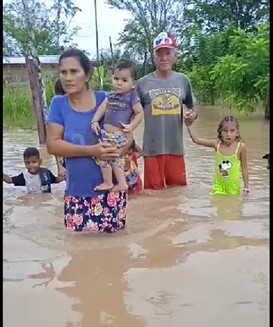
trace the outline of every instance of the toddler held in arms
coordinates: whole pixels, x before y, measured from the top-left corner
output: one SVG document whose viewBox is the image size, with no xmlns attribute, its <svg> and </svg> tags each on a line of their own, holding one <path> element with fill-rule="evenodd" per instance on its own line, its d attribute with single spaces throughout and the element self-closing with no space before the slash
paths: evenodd
<svg viewBox="0 0 273 327">
<path fill-rule="evenodd" d="M 127 142 L 127 135 L 125 134 L 132 133 L 136 129 L 143 119 L 143 109 L 135 89 L 136 73 L 136 67 L 134 63 L 129 60 L 121 59 L 116 65 L 113 72 L 112 83 L 114 91 L 110 93 L 101 105 L 97 110 L 91 123 L 91 128 L 99 137 L 101 141 L 109 142 L 114 146 L 121 149 Z M 95 190 L 111 190 L 114 192 L 127 190 L 128 186 L 126 182 L 124 171 L 124 157 L 121 156 L 111 162 L 95 160 L 100 165 L 103 178 L 103 182 L 95 187 Z M 113 185 L 113 172 L 117 183 L 114 187 Z M 103 127 L 101 130 L 99 122 L 103 119 Z"/>
</svg>

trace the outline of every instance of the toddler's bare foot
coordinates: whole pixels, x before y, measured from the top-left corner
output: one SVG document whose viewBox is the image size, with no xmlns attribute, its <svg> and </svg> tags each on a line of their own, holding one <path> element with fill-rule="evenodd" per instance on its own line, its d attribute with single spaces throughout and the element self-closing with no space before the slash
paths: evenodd
<svg viewBox="0 0 273 327">
<path fill-rule="evenodd" d="M 111 192 L 117 192 L 124 191 L 128 190 L 128 185 L 125 183 L 119 183 L 117 184 L 112 188 Z"/>
<path fill-rule="evenodd" d="M 112 183 L 102 183 L 98 185 L 94 188 L 96 191 L 104 191 L 111 190 L 113 188 L 114 184 Z"/>
</svg>

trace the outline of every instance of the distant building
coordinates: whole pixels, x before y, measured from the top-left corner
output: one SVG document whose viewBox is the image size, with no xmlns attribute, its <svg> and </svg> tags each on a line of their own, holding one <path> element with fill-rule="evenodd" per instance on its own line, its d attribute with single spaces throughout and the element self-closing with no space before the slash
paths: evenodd
<svg viewBox="0 0 273 327">
<path fill-rule="evenodd" d="M 19 82 L 23 84 L 28 83 L 28 79 L 26 66 L 24 57 L 3 57 L 3 81 L 15 82 Z M 41 63 L 41 67 L 43 76 L 48 76 L 57 77 L 58 73 L 58 65 L 59 55 L 40 55 L 39 58 Z M 100 63 L 97 61 L 92 61 L 93 66 L 98 66 Z"/>
</svg>

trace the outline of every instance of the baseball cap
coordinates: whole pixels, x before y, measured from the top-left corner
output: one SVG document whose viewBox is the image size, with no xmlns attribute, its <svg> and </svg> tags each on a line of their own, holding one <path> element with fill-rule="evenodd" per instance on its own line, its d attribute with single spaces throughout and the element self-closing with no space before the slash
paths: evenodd
<svg viewBox="0 0 273 327">
<path fill-rule="evenodd" d="M 177 48 L 176 40 L 172 34 L 166 32 L 162 32 L 154 39 L 153 43 L 153 47 L 155 51 L 161 48 L 170 48 L 172 49 Z"/>
</svg>

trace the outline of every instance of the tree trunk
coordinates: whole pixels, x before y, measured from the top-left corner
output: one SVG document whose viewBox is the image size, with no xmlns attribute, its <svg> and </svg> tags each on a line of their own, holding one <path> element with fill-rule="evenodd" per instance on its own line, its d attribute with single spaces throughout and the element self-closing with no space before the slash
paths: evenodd
<svg viewBox="0 0 273 327">
<path fill-rule="evenodd" d="M 25 52 L 25 58 L 32 96 L 33 106 L 37 124 L 39 143 L 44 145 L 46 142 L 46 138 L 45 119 L 47 112 L 47 107 L 45 91 L 43 85 L 41 69 L 41 64 L 38 55 L 36 47 L 34 32 L 32 22 L 32 18 L 28 6 L 28 0 L 22 0 L 24 11 L 23 15 L 25 16 L 25 25 L 29 31 L 29 37 L 27 46 L 27 50 Z"/>
<path fill-rule="evenodd" d="M 43 93 L 43 89 L 41 89 L 39 74 L 39 66 L 35 64 L 33 56 L 32 57 L 26 56 L 25 59 L 30 85 L 32 97 L 34 112 L 36 118 L 37 128 L 38 132 L 39 144 L 45 144 L 46 142 L 45 116 L 44 109 Z"/>
</svg>

